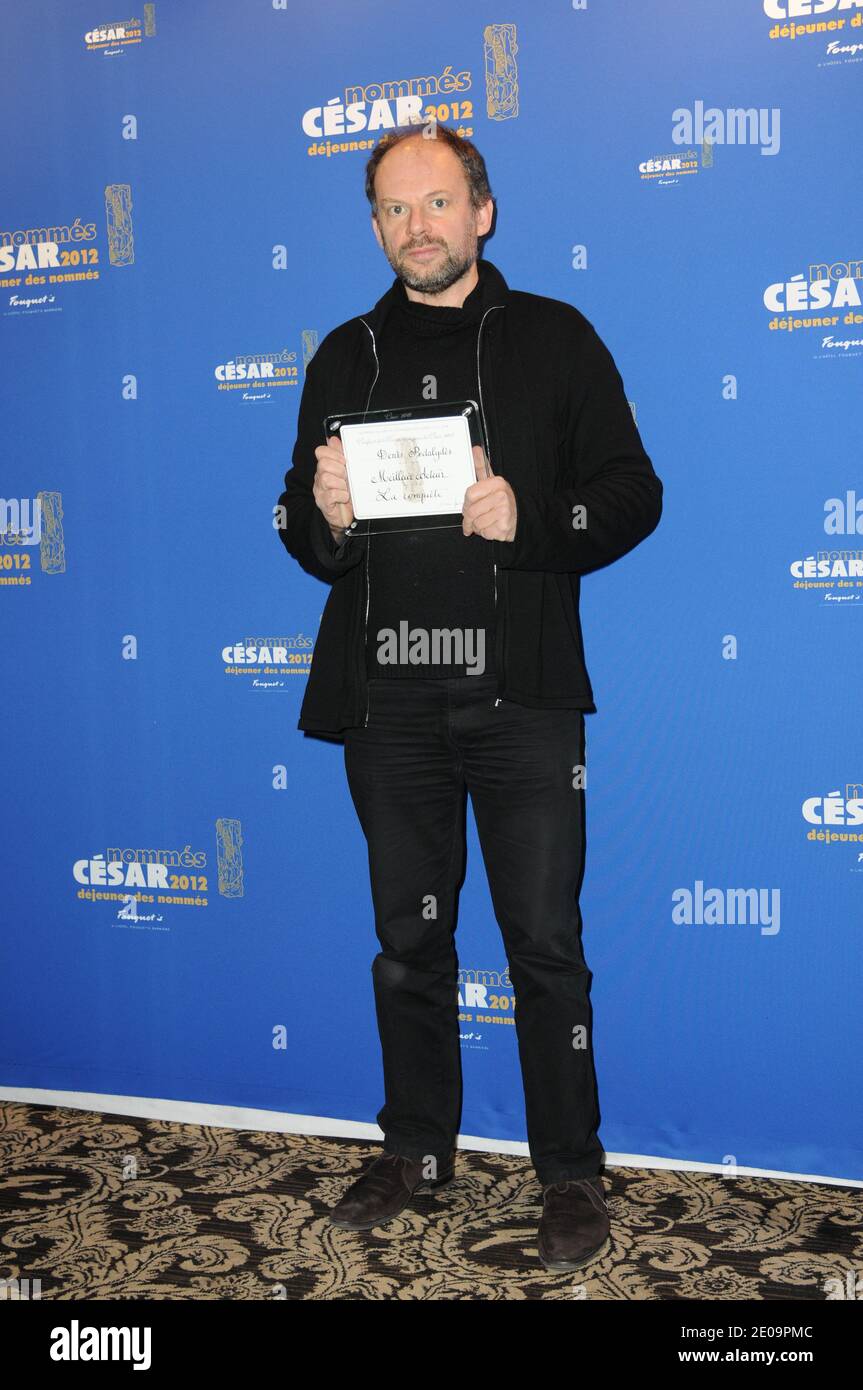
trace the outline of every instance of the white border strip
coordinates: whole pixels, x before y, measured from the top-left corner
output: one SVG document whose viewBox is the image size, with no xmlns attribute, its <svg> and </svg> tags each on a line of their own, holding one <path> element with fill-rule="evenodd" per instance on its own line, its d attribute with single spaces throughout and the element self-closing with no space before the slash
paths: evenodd
<svg viewBox="0 0 863 1390">
<path fill-rule="evenodd" d="M 0 1100 L 78 1109 L 179 1123 L 239 1129 L 381 1141 L 384 1134 L 377 1125 L 332 1118 L 266 1110 L 144 1097 L 26 1088 L 0 1087 Z M 804 1174 L 750 1167 L 691 1161 L 645 1155 L 606 1153 L 607 1166 L 718 1173 L 727 1177 L 753 1176 L 808 1183 L 838 1185 L 863 1188 L 863 1180 L 816 1174 Z M 527 1143 L 459 1134 L 458 1149 L 515 1155 L 530 1159 Z"/>
</svg>

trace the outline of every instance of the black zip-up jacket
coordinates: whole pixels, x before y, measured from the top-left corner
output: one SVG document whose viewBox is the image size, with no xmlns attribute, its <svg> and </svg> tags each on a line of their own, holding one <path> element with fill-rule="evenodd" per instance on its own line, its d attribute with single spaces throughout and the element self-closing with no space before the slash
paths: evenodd
<svg viewBox="0 0 863 1390">
<path fill-rule="evenodd" d="M 483 310 L 477 334 L 477 397 L 487 438 L 491 473 L 502 475 L 512 487 L 518 511 L 514 541 L 475 539 L 494 548 L 496 697 L 531 707 L 596 709 L 585 663 L 579 611 L 580 575 L 622 557 L 655 529 L 661 516 L 663 487 L 642 444 L 613 358 L 587 318 L 567 302 L 510 289 L 498 269 L 483 259 Z M 371 400 L 379 372 L 378 339 L 399 282 L 397 278 L 370 312 L 350 319 L 328 333 L 307 366 L 298 419 L 298 433 L 277 514 L 279 538 L 304 570 L 331 586 L 320 625 L 297 727 L 315 735 L 343 739 L 345 729 L 368 723 L 368 695 L 365 658 L 370 522 L 356 521 L 346 539 L 336 541 L 312 494 L 317 446 L 326 442 L 322 421 L 327 414 L 396 407 L 402 402 Z"/>
</svg>

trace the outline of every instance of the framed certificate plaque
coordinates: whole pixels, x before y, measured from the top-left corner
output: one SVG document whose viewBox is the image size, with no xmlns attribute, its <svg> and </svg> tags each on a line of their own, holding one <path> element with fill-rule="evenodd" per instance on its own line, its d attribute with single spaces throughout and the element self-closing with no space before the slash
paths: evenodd
<svg viewBox="0 0 863 1390">
<path fill-rule="evenodd" d="M 342 442 L 354 517 L 358 520 L 412 519 L 422 527 L 422 519 L 461 516 L 466 488 L 488 473 L 487 448 L 477 402 L 466 400 L 411 407 L 328 415 L 324 421 L 326 437 L 336 434 Z M 481 452 L 482 465 L 473 452 L 477 445 Z"/>
</svg>

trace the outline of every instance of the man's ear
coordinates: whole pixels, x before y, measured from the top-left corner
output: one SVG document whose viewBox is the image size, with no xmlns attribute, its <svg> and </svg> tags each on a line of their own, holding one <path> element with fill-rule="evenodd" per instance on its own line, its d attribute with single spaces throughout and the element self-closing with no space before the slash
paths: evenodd
<svg viewBox="0 0 863 1390">
<path fill-rule="evenodd" d="M 380 248 L 383 249 L 383 242 L 376 216 L 374 212 L 372 212 L 371 217 L 372 227 L 375 237 Z"/>
<path fill-rule="evenodd" d="M 493 198 L 489 198 L 481 210 L 482 214 L 488 217 L 488 225 L 484 232 L 478 232 L 478 235 L 483 236 L 487 235 L 491 228 L 494 218 L 494 202 Z"/>
</svg>

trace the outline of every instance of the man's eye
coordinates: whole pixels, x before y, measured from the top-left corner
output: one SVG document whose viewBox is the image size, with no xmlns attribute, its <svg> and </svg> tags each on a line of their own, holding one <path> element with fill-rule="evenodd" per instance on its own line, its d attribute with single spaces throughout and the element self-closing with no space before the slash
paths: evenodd
<svg viewBox="0 0 863 1390">
<path fill-rule="evenodd" d="M 394 205 L 389 205 L 387 210 L 389 215 L 401 211 L 402 205 Z M 433 200 L 433 202 L 446 205 L 447 199 L 443 197 L 438 197 Z"/>
</svg>

